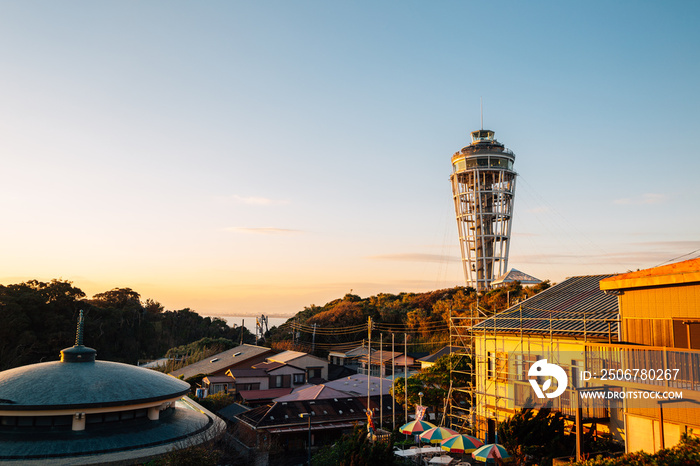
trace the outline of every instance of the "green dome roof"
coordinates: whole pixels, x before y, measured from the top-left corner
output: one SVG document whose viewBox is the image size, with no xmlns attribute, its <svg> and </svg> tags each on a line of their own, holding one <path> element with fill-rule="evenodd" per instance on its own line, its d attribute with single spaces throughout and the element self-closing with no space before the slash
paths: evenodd
<svg viewBox="0 0 700 466">
<path fill-rule="evenodd" d="M 55 409 L 118 406 L 170 399 L 187 394 L 191 386 L 183 381 L 156 371 L 121 363 L 102 361 L 76 363 L 56 362 L 41 363 L 24 366 L 0 372 L 0 410 Z"/>
</svg>

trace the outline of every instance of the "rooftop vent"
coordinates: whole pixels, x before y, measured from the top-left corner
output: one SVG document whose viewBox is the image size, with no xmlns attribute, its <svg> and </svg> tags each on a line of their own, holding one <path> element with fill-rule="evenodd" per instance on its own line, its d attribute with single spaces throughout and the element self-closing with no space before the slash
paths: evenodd
<svg viewBox="0 0 700 466">
<path fill-rule="evenodd" d="M 214 358 L 210 360 L 210 363 L 215 363 L 213 362 L 219 361 L 219 358 Z"/>
<path fill-rule="evenodd" d="M 233 357 L 235 357 L 243 353 L 241 352 L 237 352 L 233 354 Z"/>
</svg>

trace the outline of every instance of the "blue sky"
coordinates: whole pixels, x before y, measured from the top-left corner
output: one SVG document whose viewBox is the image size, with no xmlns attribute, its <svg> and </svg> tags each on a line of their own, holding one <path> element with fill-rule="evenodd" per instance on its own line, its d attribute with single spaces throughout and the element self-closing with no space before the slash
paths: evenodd
<svg viewBox="0 0 700 466">
<path fill-rule="evenodd" d="M 700 249 L 697 178 L 700 156 L 696 136 L 700 121 L 700 33 L 696 26 L 700 5 L 693 2 L 288 2 L 29 2 L 0 2 L 0 144 L 1 182 L 0 283 L 57 278 L 71 280 L 90 295 L 116 287 L 130 287 L 174 310 L 188 306 L 204 314 L 293 314 L 309 304 L 322 304 L 351 291 L 364 297 L 380 292 L 423 291 L 463 284 L 449 180 L 451 155 L 469 142 L 469 131 L 480 128 L 479 101 L 484 101 L 484 126 L 516 154 L 517 190 L 509 266 L 554 282 L 573 275 L 623 272 L 657 265 Z"/>
</svg>

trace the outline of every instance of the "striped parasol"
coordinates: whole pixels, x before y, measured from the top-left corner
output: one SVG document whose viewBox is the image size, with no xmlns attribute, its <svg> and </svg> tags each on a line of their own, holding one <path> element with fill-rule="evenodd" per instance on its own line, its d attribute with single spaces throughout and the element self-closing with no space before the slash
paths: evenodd
<svg viewBox="0 0 700 466">
<path fill-rule="evenodd" d="M 498 444 L 487 444 L 478 449 L 472 453 L 472 457 L 477 460 L 482 461 L 488 463 L 495 463 L 498 459 L 505 462 L 510 460 L 511 458 L 504 447 Z"/>
<path fill-rule="evenodd" d="M 417 421 L 412 421 L 400 427 L 399 431 L 404 434 L 419 434 L 433 428 L 437 426 L 429 422 L 419 420 Z"/>
<path fill-rule="evenodd" d="M 484 444 L 477 438 L 468 435 L 458 434 L 443 440 L 440 445 L 443 450 L 455 453 L 469 453 L 475 451 Z"/>
<path fill-rule="evenodd" d="M 423 432 L 419 437 L 423 442 L 430 443 L 439 443 L 443 440 L 447 438 L 459 434 L 455 431 L 444 427 L 436 427 Z"/>
</svg>

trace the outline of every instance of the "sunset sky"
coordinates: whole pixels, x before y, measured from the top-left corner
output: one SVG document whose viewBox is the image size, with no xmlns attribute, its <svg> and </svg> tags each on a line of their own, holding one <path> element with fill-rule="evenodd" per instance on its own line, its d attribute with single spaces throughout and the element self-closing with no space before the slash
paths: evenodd
<svg viewBox="0 0 700 466">
<path fill-rule="evenodd" d="M 469 142 L 469 132 L 480 127 L 480 97 L 484 104 L 483 125 L 516 154 L 517 190 L 509 266 L 554 283 L 573 275 L 624 272 L 700 255 L 700 142 L 700 2 L 604 1 L 516 1 L 227 1 L 189 2 L 0 1 L 0 284 L 57 278 L 69 280 L 90 295 L 118 287 L 129 287 L 173 310 L 189 307 L 205 315 L 292 315 L 311 303 L 319 305 L 350 292 L 365 297 L 381 292 L 426 291 L 464 284 L 449 180 L 451 155 Z"/>
</svg>

